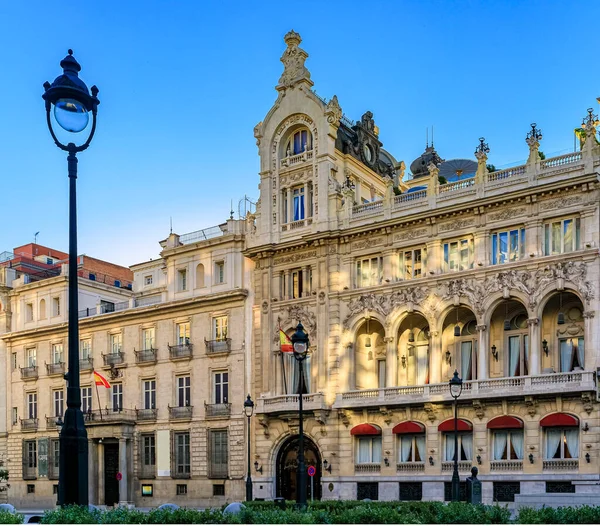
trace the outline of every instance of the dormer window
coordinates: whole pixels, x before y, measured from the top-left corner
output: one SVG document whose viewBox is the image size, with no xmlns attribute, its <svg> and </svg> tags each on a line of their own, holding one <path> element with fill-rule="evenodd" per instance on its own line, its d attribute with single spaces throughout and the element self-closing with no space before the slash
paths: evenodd
<svg viewBox="0 0 600 526">
<path fill-rule="evenodd" d="M 287 143 L 285 148 L 284 157 L 288 157 L 290 156 L 299 154 L 305 151 L 312 150 L 312 136 L 310 132 L 306 129 L 302 129 L 297 131 L 291 135 Z"/>
</svg>

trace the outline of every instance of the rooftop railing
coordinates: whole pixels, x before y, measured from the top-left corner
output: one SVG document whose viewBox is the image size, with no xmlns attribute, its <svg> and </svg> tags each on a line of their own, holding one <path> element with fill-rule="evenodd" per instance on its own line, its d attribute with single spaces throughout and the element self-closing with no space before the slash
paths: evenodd
<svg viewBox="0 0 600 526">
<path fill-rule="evenodd" d="M 184 244 L 188 244 L 201 241 L 210 239 L 224 235 L 224 231 L 218 226 L 214 226 L 206 229 L 196 231 L 181 235 L 179 238 L 180 243 Z"/>
</svg>

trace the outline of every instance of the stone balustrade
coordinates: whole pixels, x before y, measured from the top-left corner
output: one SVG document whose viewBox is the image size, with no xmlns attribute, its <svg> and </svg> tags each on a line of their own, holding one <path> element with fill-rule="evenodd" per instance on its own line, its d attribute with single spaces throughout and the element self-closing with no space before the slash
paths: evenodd
<svg viewBox="0 0 600 526">
<path fill-rule="evenodd" d="M 257 413 L 277 413 L 295 411 L 297 412 L 299 408 L 299 395 L 295 394 L 289 394 L 287 395 L 267 396 L 259 398 L 257 402 Z M 325 398 L 323 393 L 312 393 L 303 395 L 303 410 L 313 411 L 315 410 L 326 409 Z"/>
</svg>

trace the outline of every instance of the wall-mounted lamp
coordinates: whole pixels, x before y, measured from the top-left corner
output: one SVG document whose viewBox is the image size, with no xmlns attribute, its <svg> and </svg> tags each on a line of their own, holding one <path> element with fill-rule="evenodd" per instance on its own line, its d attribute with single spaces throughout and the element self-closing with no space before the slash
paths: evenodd
<svg viewBox="0 0 600 526">
<path fill-rule="evenodd" d="M 402 368 L 406 368 L 406 356 L 404 355 L 402 356 L 401 357 L 401 362 Z"/>
<path fill-rule="evenodd" d="M 528 457 L 531 464 L 535 463 L 534 462 L 534 457 L 533 453 L 530 453 Z"/>
<path fill-rule="evenodd" d="M 329 462 L 325 459 L 323 462 L 323 466 L 325 471 L 328 471 L 331 475 L 332 469 L 332 465 L 328 463 Z"/>
<path fill-rule="evenodd" d="M 385 457 L 384 460 L 385 465 L 388 466 L 389 466 L 389 461 L 388 457 Z"/>
<path fill-rule="evenodd" d="M 481 455 L 477 455 L 476 459 L 478 464 L 481 465 L 482 461 Z"/>
<path fill-rule="evenodd" d="M 261 465 L 259 468 L 259 464 L 258 461 L 255 461 L 254 463 L 255 471 L 261 473 L 262 475 L 263 471 L 263 467 Z"/>
<path fill-rule="evenodd" d="M 370 319 L 368 316 L 367 319 L 366 330 L 367 334 L 365 342 L 365 346 L 366 348 L 370 348 L 372 346 L 371 342 L 370 329 L 370 322 L 369 324 Z"/>
<path fill-rule="evenodd" d="M 451 365 L 451 354 L 449 350 L 450 349 L 447 349 L 445 355 L 446 364 Z"/>
<path fill-rule="evenodd" d="M 434 464 L 434 460 L 432 456 L 429 457 L 429 462 L 432 467 Z"/>
<path fill-rule="evenodd" d="M 548 343 L 546 339 L 545 338 L 542 342 L 542 349 L 546 356 L 548 356 L 549 352 Z"/>
<path fill-rule="evenodd" d="M 414 332 L 412 328 L 411 328 L 409 332 L 408 338 L 408 342 L 411 343 L 413 343 L 415 341 L 414 336 Z"/>
<path fill-rule="evenodd" d="M 498 360 L 498 353 L 496 345 L 492 345 L 491 348 L 491 352 L 493 357 L 497 362 Z"/>
<path fill-rule="evenodd" d="M 588 422 L 585 422 L 582 428 L 582 430 L 586 432 L 589 431 L 589 426 Z"/>
<path fill-rule="evenodd" d="M 591 458 L 589 453 L 586 453 L 585 458 L 587 463 L 590 463 L 591 462 Z"/>
</svg>

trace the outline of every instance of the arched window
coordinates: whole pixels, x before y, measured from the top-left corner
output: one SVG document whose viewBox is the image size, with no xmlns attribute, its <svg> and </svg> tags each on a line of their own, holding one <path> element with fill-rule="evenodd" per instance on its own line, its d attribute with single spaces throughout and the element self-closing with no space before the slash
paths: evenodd
<svg viewBox="0 0 600 526">
<path fill-rule="evenodd" d="M 200 264 L 197 265 L 196 270 L 196 288 L 199 288 L 204 287 L 204 265 L 200 263 Z"/>
<path fill-rule="evenodd" d="M 292 155 L 296 155 L 306 151 L 312 150 L 312 135 L 309 130 L 304 128 L 305 129 L 300 129 L 291 134 L 286 144 L 283 154 L 284 157 L 288 157 Z"/>
<path fill-rule="evenodd" d="M 472 380 L 476 379 L 477 363 L 477 337 L 476 320 L 471 320 L 462 327 L 459 346 L 460 354 L 460 362 L 461 378 L 464 380 Z"/>
<path fill-rule="evenodd" d="M 39 308 L 39 318 L 42 319 L 46 319 L 46 304 L 45 299 L 41 299 L 40 301 Z"/>
</svg>

